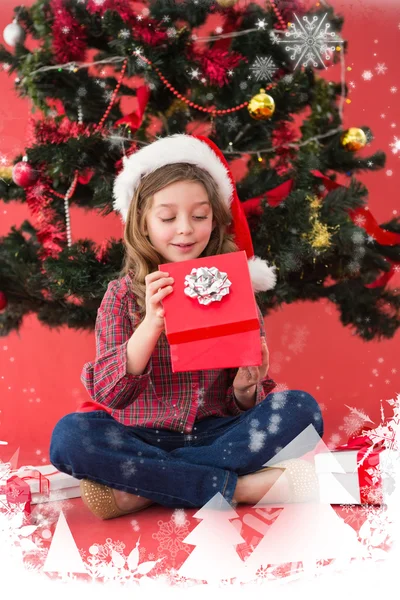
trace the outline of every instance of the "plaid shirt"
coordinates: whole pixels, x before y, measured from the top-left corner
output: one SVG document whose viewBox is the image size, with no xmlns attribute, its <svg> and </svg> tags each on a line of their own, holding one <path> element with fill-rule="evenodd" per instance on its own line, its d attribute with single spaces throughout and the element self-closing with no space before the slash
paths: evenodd
<svg viewBox="0 0 400 600">
<path fill-rule="evenodd" d="M 160 336 L 143 373 L 139 375 L 127 374 L 127 344 L 140 319 L 137 302 L 130 288 L 131 279 L 127 276 L 110 282 L 98 310 L 95 328 L 96 346 L 96 359 L 84 365 L 81 376 L 81 380 L 92 400 L 110 408 L 113 418 L 126 425 L 165 429 L 187 433 L 192 431 L 195 421 L 213 415 L 218 417 L 237 415 L 244 412 L 236 402 L 232 384 L 238 368 L 232 368 L 172 373 L 170 347 L 165 335 Z M 256 405 L 260 402 L 276 387 L 276 383 L 267 376 L 263 381 L 257 384 L 256 397 Z M 263 318 L 258 307 L 260 323 L 260 336 L 265 336 Z"/>
</svg>

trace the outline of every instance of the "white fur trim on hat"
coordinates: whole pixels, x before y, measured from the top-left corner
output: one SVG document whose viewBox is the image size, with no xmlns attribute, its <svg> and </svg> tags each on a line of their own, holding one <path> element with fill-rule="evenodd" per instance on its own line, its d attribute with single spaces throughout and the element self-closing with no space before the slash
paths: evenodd
<svg viewBox="0 0 400 600">
<path fill-rule="evenodd" d="M 277 276 L 275 272 L 276 266 L 269 267 L 266 261 L 256 256 L 252 256 L 248 261 L 248 265 L 253 288 L 255 292 L 268 290 L 274 288 L 277 280 Z"/>
<path fill-rule="evenodd" d="M 196 165 L 207 171 L 217 183 L 221 196 L 229 209 L 231 205 L 233 192 L 233 186 L 226 168 L 208 145 L 202 141 L 190 135 L 184 134 L 175 134 L 157 140 L 128 157 L 123 158 L 123 169 L 115 179 L 113 193 L 115 199 L 113 204 L 114 210 L 120 212 L 124 223 L 126 220 L 130 203 L 142 177 L 167 164 L 184 162 Z"/>
</svg>

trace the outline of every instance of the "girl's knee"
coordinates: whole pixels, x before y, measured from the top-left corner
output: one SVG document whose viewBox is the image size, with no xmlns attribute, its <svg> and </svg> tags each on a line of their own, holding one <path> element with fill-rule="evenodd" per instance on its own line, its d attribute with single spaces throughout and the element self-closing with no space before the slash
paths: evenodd
<svg viewBox="0 0 400 600">
<path fill-rule="evenodd" d="M 293 392 L 295 396 L 294 400 L 296 403 L 301 415 L 306 415 L 308 424 L 312 424 L 321 438 L 323 437 L 324 428 L 323 423 L 322 412 L 318 403 L 314 397 L 310 394 L 304 391 L 298 390 L 294 390 Z"/>
</svg>

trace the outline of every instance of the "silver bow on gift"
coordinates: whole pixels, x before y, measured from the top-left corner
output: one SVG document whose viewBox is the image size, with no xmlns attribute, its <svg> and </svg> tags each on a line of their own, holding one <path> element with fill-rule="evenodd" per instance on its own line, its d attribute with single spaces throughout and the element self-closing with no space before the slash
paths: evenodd
<svg viewBox="0 0 400 600">
<path fill-rule="evenodd" d="M 227 273 L 221 272 L 215 267 L 201 267 L 197 268 L 193 268 L 190 275 L 185 275 L 185 286 L 184 293 L 191 298 L 196 298 L 200 304 L 207 305 L 214 301 L 221 301 L 223 297 L 229 293 L 229 288 L 232 284 L 227 277 Z"/>
</svg>

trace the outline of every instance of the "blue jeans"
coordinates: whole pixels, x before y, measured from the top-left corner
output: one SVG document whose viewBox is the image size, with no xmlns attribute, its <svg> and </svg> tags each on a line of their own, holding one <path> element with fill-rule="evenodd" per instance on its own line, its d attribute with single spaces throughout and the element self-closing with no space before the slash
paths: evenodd
<svg viewBox="0 0 400 600">
<path fill-rule="evenodd" d="M 312 423 L 322 438 L 323 432 L 323 423 L 320 409 L 315 399 L 307 393 L 299 390 L 270 393 L 260 404 L 239 415 L 226 417 L 208 417 L 196 422 L 190 435 L 165 429 L 127 426 L 120 423 L 105 411 L 98 411 L 66 414 L 56 425 L 53 431 L 50 448 L 50 461 L 59 470 L 80 479 L 88 479 L 123 491 L 142 496 L 167 507 L 202 507 L 218 492 L 231 504 L 238 477 L 258 470 Z M 302 448 L 301 456 L 314 449 L 314 445 Z"/>
</svg>

